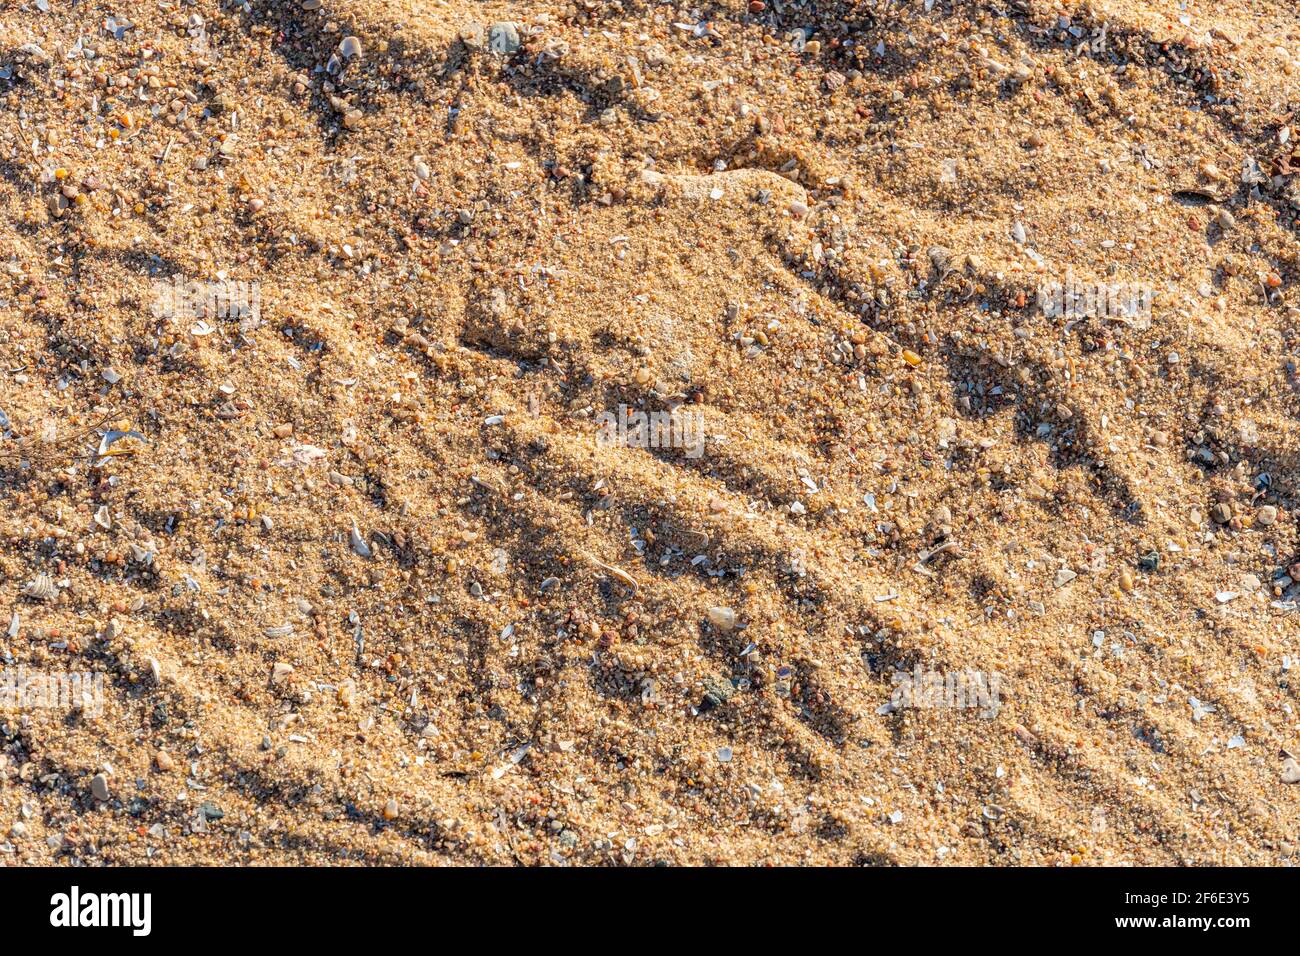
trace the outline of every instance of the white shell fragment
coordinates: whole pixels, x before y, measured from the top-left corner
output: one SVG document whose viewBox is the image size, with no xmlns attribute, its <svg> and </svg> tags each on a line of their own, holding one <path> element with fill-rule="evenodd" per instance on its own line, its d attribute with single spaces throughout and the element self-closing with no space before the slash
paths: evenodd
<svg viewBox="0 0 1300 956">
<path fill-rule="evenodd" d="M 737 621 L 736 614 L 732 608 L 723 606 L 715 606 L 708 609 L 708 615 L 711 622 L 719 631 L 728 632 L 735 629 Z"/>
<path fill-rule="evenodd" d="M 42 573 L 37 575 L 22 588 L 21 593 L 25 596 L 40 601 L 51 601 L 57 599 L 59 591 L 52 578 L 48 574 Z"/>
<path fill-rule="evenodd" d="M 97 452 L 98 456 L 102 457 L 106 455 L 113 444 L 125 438 L 134 438 L 146 443 L 148 443 L 148 439 L 140 432 L 132 430 L 127 431 L 113 430 L 109 430 L 104 434 L 99 444 Z"/>
<path fill-rule="evenodd" d="M 354 521 L 350 535 L 350 546 L 355 553 L 364 558 L 371 558 L 373 553 L 371 548 L 364 538 Z"/>
</svg>

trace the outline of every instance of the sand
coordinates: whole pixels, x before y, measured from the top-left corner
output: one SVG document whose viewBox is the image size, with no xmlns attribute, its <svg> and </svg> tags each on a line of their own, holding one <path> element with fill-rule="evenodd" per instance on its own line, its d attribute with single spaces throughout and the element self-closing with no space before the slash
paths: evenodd
<svg viewBox="0 0 1300 956">
<path fill-rule="evenodd" d="M 7 675 L 102 674 L 85 699 L 0 712 L 0 864 L 397 865 L 946 865 L 1291 864 L 1300 827 L 1297 701 L 1297 390 L 1300 20 L 1289 0 L 717 3 L 338 0 L 42 5 L 22 0 L 0 11 L 0 600 L 0 660 Z M 1097 309 L 1052 298 L 1062 283 L 1116 287 Z"/>
</svg>

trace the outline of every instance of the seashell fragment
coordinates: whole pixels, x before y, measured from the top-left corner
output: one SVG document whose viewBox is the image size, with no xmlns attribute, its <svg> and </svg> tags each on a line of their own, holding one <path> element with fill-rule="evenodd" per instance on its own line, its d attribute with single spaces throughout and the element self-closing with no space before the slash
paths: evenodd
<svg viewBox="0 0 1300 956">
<path fill-rule="evenodd" d="M 719 606 L 708 608 L 708 615 L 711 622 L 719 631 L 728 632 L 736 627 L 737 620 L 735 611 L 731 607 Z"/>
<path fill-rule="evenodd" d="M 362 46 L 360 40 L 355 36 L 349 35 L 344 38 L 339 46 L 339 52 L 345 59 L 349 59 L 362 56 Z"/>
<path fill-rule="evenodd" d="M 59 595 L 59 591 L 52 578 L 48 574 L 42 573 L 37 575 L 20 590 L 23 595 L 38 601 L 51 601 L 57 599 Z"/>
<path fill-rule="evenodd" d="M 365 540 L 355 522 L 354 521 L 350 534 L 350 546 L 355 553 L 364 558 L 370 558 L 372 555 L 372 550 Z"/>
</svg>

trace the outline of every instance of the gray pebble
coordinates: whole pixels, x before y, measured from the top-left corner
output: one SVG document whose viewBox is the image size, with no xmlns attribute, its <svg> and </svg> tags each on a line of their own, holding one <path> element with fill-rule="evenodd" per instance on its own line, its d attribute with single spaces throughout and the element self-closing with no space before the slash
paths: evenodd
<svg viewBox="0 0 1300 956">
<path fill-rule="evenodd" d="M 490 25 L 488 37 L 488 48 L 490 52 L 497 54 L 511 54 L 518 50 L 522 44 L 518 27 L 513 22 L 503 21 Z"/>
</svg>

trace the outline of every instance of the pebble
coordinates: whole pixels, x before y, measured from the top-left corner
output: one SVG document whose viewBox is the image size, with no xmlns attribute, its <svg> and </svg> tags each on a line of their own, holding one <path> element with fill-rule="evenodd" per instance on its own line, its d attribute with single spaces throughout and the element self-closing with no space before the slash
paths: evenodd
<svg viewBox="0 0 1300 956">
<path fill-rule="evenodd" d="M 495 54 L 510 54 L 515 52 L 521 47 L 522 43 L 517 25 L 507 21 L 502 21 L 490 25 L 488 36 L 488 50 Z"/>
<path fill-rule="evenodd" d="M 1300 783 L 1300 763 L 1293 759 L 1288 759 L 1283 763 L 1282 774 L 1282 781 L 1286 784 L 1293 784 Z"/>
<path fill-rule="evenodd" d="M 396 819 L 399 814 L 400 810 L 398 802 L 394 799 L 389 799 L 386 803 L 383 809 L 383 818 L 390 821 Z"/>
<path fill-rule="evenodd" d="M 1276 523 L 1278 515 L 1278 509 L 1272 505 L 1264 505 L 1256 512 L 1256 522 L 1260 525 L 1266 527 L 1274 525 Z"/>
<path fill-rule="evenodd" d="M 1054 581 L 1055 587 L 1060 588 L 1074 580 L 1078 574 L 1069 568 L 1062 568 L 1056 574 Z"/>
<path fill-rule="evenodd" d="M 705 692 L 702 703 L 702 710 L 709 710 L 723 705 L 735 694 L 736 688 L 732 681 L 726 678 L 713 678 L 705 681 Z"/>
<path fill-rule="evenodd" d="M 1210 513 L 1212 519 L 1219 524 L 1226 524 L 1231 521 L 1233 514 L 1233 510 L 1230 504 L 1221 502 L 1213 506 Z"/>
<path fill-rule="evenodd" d="M 158 770 L 164 772 L 169 772 L 174 769 L 175 763 L 172 757 L 166 751 L 159 751 L 155 757 L 155 764 Z"/>
<path fill-rule="evenodd" d="M 92 794 L 98 801 L 107 801 L 110 797 L 110 789 L 107 775 L 100 773 L 93 777 L 90 785 Z"/>
</svg>

